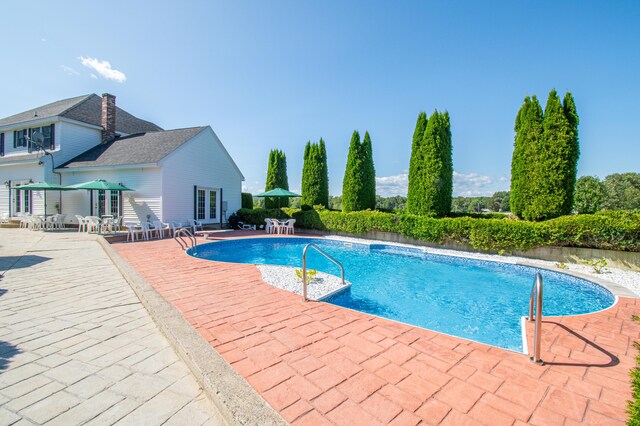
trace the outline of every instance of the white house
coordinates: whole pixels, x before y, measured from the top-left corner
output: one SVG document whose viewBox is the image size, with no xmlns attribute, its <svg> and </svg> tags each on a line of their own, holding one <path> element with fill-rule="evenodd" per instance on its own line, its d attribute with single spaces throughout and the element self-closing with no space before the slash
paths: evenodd
<svg viewBox="0 0 640 426">
<path fill-rule="evenodd" d="M 228 215 L 241 207 L 241 185 L 244 177 L 213 130 L 208 126 L 169 130 L 164 130 L 155 124 L 138 118 L 115 106 L 114 95 L 106 94 L 101 97 L 92 94 L 59 101 L 8 117 L 0 120 L 0 213 L 8 212 L 12 218 L 26 212 L 36 214 L 53 214 L 59 212 L 67 215 L 65 222 L 76 223 L 74 215 L 122 215 L 125 221 L 158 220 L 169 222 L 193 218 L 209 224 L 223 224 Z M 95 180 L 100 179 L 122 184 L 133 190 L 122 192 L 77 190 L 61 192 L 25 191 L 17 188 L 30 182 L 44 182 L 68 185 Z M 39 144 L 30 137 L 38 132 L 45 141 Z"/>
</svg>

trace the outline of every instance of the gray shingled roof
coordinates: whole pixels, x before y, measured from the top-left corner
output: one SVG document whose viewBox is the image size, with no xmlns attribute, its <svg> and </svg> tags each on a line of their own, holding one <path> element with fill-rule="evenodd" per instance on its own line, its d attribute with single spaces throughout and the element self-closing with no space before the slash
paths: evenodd
<svg viewBox="0 0 640 426">
<path fill-rule="evenodd" d="M 156 163 L 191 139 L 207 127 L 203 127 L 197 127 L 144 133 L 121 137 L 117 138 L 106 144 L 99 145 L 83 153 L 58 168 L 100 167 L 124 165 Z"/>
<path fill-rule="evenodd" d="M 58 101 L 29 110 L 6 118 L 0 119 L 0 126 L 7 126 L 37 119 L 47 118 L 59 116 L 94 125 L 101 126 L 102 104 L 102 98 L 95 94 L 91 94 Z M 129 134 L 145 132 L 160 131 L 162 128 L 151 122 L 140 119 L 132 115 L 116 106 L 116 131 L 119 132 Z"/>
</svg>

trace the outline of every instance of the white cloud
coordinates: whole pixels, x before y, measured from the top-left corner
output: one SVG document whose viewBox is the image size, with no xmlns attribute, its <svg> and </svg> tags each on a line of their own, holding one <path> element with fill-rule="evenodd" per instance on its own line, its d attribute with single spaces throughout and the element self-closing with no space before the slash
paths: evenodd
<svg viewBox="0 0 640 426">
<path fill-rule="evenodd" d="M 60 65 L 60 67 L 64 73 L 65 72 L 68 75 L 79 75 L 79 72 L 78 72 L 74 69 L 71 67 L 64 65 Z"/>
<path fill-rule="evenodd" d="M 493 181 L 491 177 L 474 173 L 459 173 L 454 171 L 453 176 L 453 190 L 454 196 L 487 196 L 492 195 L 494 191 L 492 188 Z"/>
<path fill-rule="evenodd" d="M 112 68 L 110 63 L 105 60 L 102 61 L 95 58 L 81 56 L 79 59 L 81 64 L 93 70 L 98 74 L 104 78 L 115 81 L 121 83 L 126 82 L 126 75 L 122 72 L 118 70 Z M 94 73 L 91 77 L 97 77 Z"/>
<path fill-rule="evenodd" d="M 483 175 L 476 173 L 459 173 L 454 171 L 453 176 L 453 196 L 487 196 L 492 195 L 495 191 L 493 179 L 489 176 Z M 406 197 L 408 188 L 408 174 L 406 171 L 400 174 L 382 177 L 376 177 L 376 193 L 381 196 L 385 197 L 401 195 Z"/>
<path fill-rule="evenodd" d="M 376 177 L 376 194 L 385 197 L 401 195 L 406 197 L 408 188 L 408 172 L 405 172 L 397 175 L 381 177 Z"/>
<path fill-rule="evenodd" d="M 98 79 L 98 77 L 94 74 L 92 73 L 90 74 L 91 78 L 96 79 Z"/>
</svg>

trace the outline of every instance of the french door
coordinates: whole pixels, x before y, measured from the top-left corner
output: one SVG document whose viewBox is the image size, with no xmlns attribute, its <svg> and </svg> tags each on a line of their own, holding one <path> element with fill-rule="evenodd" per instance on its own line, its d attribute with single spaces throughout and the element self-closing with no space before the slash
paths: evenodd
<svg viewBox="0 0 640 426">
<path fill-rule="evenodd" d="M 121 216 L 122 210 L 121 191 L 95 190 L 91 190 L 91 204 L 92 208 L 91 215 L 101 217 L 105 215 L 110 215 L 116 217 Z"/>
<path fill-rule="evenodd" d="M 195 215 L 197 220 L 206 223 L 212 223 L 219 222 L 219 204 L 220 206 L 219 197 L 219 189 L 212 188 L 196 187 L 195 196 Z"/>
</svg>

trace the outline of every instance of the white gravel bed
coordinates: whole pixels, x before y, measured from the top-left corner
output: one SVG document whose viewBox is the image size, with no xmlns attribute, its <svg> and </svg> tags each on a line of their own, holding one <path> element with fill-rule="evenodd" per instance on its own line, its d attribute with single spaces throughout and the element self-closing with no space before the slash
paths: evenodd
<svg viewBox="0 0 640 426">
<path fill-rule="evenodd" d="M 269 265 L 256 265 L 261 272 L 263 281 L 275 287 L 291 292 L 302 295 L 302 280 L 296 276 L 295 270 L 300 268 Z M 307 290 L 309 299 L 315 300 L 319 300 L 337 291 L 338 291 L 351 285 L 347 281 L 344 287 L 340 278 L 335 276 L 318 271 L 316 276 L 308 284 Z"/>
<path fill-rule="evenodd" d="M 531 265 L 554 269 L 562 272 L 563 270 L 558 268 L 556 262 L 514 256 L 485 254 L 479 253 L 410 245 L 406 244 L 384 241 L 337 236 L 327 236 L 324 238 L 362 244 L 379 244 L 402 247 L 415 248 L 421 249 L 428 253 L 451 256 L 463 257 L 489 261 L 494 261 L 508 263 L 525 263 Z M 587 265 L 572 263 L 565 263 L 567 271 L 575 272 L 590 276 L 597 280 L 606 280 L 624 287 L 628 289 L 640 297 L 640 272 L 635 272 L 616 268 L 606 267 L 602 273 L 595 273 L 592 267 Z"/>
</svg>

